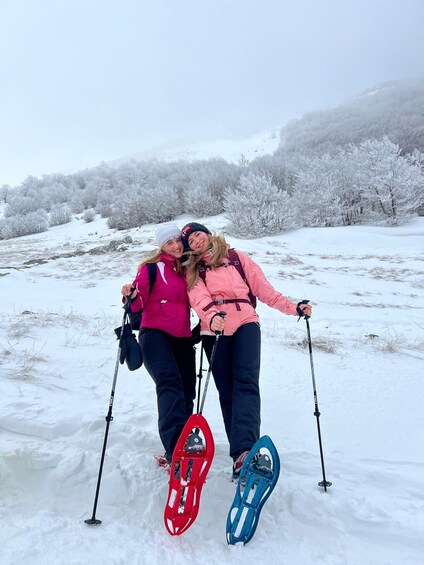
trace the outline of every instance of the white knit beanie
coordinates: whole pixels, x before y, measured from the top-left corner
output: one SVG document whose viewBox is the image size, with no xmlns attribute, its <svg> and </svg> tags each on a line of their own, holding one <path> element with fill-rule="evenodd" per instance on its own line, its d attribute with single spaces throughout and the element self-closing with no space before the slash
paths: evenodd
<svg viewBox="0 0 424 565">
<path fill-rule="evenodd" d="M 171 239 L 175 237 L 180 237 L 181 233 L 180 229 L 174 224 L 167 223 L 169 224 L 161 224 L 156 227 L 155 234 L 156 242 L 159 248 L 162 248 L 164 244 L 168 242 Z"/>
</svg>

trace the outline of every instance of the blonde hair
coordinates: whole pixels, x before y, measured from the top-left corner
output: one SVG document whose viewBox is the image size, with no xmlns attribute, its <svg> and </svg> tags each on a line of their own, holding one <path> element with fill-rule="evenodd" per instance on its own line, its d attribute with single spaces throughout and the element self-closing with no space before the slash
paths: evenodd
<svg viewBox="0 0 424 565">
<path fill-rule="evenodd" d="M 209 249 L 208 267 L 213 269 L 221 265 L 223 261 L 228 255 L 228 250 L 226 241 L 223 236 L 208 235 L 209 243 Z M 196 283 L 199 276 L 199 264 L 202 260 L 203 252 L 201 255 L 193 251 L 190 252 L 189 258 L 185 265 L 186 267 L 186 274 L 187 284 L 189 291 Z"/>
<path fill-rule="evenodd" d="M 145 264 L 154 264 L 159 262 L 162 254 L 163 253 L 163 249 L 160 249 L 156 250 L 145 258 L 140 264 L 137 269 L 137 274 Z M 183 270 L 182 264 L 180 259 L 174 259 L 175 265 L 175 271 L 179 274 L 181 274 Z"/>
</svg>

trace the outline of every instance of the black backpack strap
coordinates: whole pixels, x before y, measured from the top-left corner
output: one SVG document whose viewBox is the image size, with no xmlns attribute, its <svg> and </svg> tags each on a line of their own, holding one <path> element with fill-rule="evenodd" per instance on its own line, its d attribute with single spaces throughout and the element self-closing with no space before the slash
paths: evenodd
<svg viewBox="0 0 424 565">
<path fill-rule="evenodd" d="M 130 310 L 128 312 L 129 319 L 132 330 L 139 330 L 141 325 L 142 316 L 143 308 L 138 311 L 134 312 Z M 156 280 L 157 272 L 157 267 L 156 263 L 147 263 L 148 274 L 149 280 L 149 296 L 151 292 Z"/>
<path fill-rule="evenodd" d="M 155 263 L 147 263 L 148 272 L 149 280 L 149 295 L 156 281 L 157 271 L 157 264 Z"/>
</svg>

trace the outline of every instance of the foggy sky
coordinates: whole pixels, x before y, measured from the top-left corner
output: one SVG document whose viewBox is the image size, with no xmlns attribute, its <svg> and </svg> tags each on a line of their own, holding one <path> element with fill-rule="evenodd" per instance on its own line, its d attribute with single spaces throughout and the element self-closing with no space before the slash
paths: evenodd
<svg viewBox="0 0 424 565">
<path fill-rule="evenodd" d="M 131 154 L 174 139 L 203 140 L 231 135 L 244 135 L 280 125 L 309 111 L 336 105 L 380 82 L 424 76 L 424 0 L 418 0 L 120 0 L 0 0 L 0 184 L 19 184 L 29 173 L 37 176 L 61 171 L 65 173 Z"/>
</svg>

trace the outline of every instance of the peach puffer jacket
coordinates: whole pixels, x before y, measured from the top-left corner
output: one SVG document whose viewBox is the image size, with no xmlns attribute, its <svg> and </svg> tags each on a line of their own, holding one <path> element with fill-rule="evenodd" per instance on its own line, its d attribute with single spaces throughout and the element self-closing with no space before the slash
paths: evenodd
<svg viewBox="0 0 424 565">
<path fill-rule="evenodd" d="M 259 322 L 259 317 L 250 302 L 242 302 L 222 304 L 210 304 L 214 301 L 233 299 L 244 299 L 248 301 L 249 289 L 236 268 L 224 261 L 222 265 L 216 268 L 206 270 L 205 282 L 199 277 L 195 285 L 188 291 L 190 304 L 201 320 L 201 334 L 214 335 L 210 328 L 210 323 L 213 316 L 221 311 L 227 312 L 225 319 L 225 335 L 233 335 L 239 327 L 250 322 Z M 245 253 L 237 251 L 242 266 L 252 292 L 262 302 L 286 314 L 297 316 L 296 305 L 279 292 L 275 290 L 266 278 L 260 267 Z"/>
</svg>

